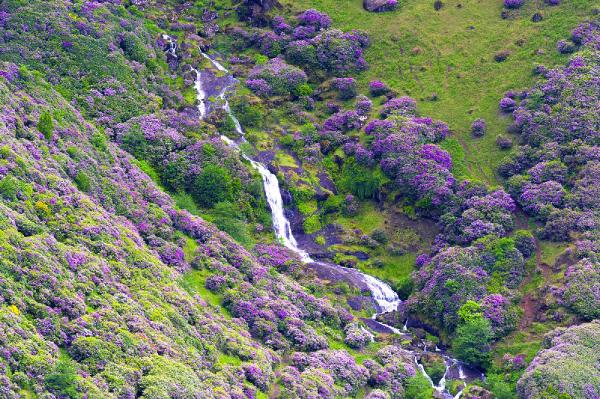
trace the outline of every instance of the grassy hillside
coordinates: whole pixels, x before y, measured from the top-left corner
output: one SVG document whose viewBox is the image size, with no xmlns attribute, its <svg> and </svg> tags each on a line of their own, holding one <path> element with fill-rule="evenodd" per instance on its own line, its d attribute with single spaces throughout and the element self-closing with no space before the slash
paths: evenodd
<svg viewBox="0 0 600 399">
<path fill-rule="evenodd" d="M 527 1 L 521 9 L 509 11 L 509 19 L 501 19 L 502 5 L 501 0 L 447 0 L 439 11 L 434 10 L 433 1 L 415 0 L 401 1 L 398 10 L 388 13 L 369 13 L 362 8 L 362 0 L 282 0 L 292 13 L 312 7 L 329 14 L 335 27 L 343 30 L 362 29 L 369 33 L 372 43 L 365 56 L 371 68 L 357 77 L 364 89 L 371 79 L 380 79 L 399 92 L 417 99 L 420 113 L 445 121 L 451 128 L 464 149 L 467 177 L 480 179 L 490 183 L 497 183 L 496 166 L 505 154 L 495 146 L 495 137 L 504 132 L 510 121 L 498 113 L 498 103 L 504 92 L 514 89 L 523 89 L 532 85 L 535 80 L 531 70 L 536 63 L 552 66 L 564 63 L 568 56 L 556 52 L 556 41 L 569 36 L 571 29 L 591 14 L 594 0 L 575 0 L 552 8 L 541 1 Z M 484 118 L 488 125 L 488 132 L 483 138 L 475 139 L 470 136 L 470 125 L 475 118 Z M 507 49 L 511 53 L 506 61 L 499 63 L 494 60 L 494 54 Z M 530 20 L 535 11 L 543 14 L 543 21 L 536 23 Z M 459 146 L 454 146 L 453 158 L 462 156 Z"/>
</svg>

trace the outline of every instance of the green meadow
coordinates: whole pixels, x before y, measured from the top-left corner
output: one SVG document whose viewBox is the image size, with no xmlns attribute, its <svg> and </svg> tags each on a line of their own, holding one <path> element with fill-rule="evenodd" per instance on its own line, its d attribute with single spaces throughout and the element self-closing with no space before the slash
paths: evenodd
<svg viewBox="0 0 600 399">
<path fill-rule="evenodd" d="M 507 20 L 500 17 L 503 9 L 501 0 L 444 0 L 440 11 L 434 11 L 433 1 L 403 0 L 396 11 L 387 13 L 369 13 L 362 8 L 362 0 L 283 0 L 285 11 L 292 14 L 311 7 L 330 14 L 334 27 L 344 30 L 360 29 L 369 33 L 372 45 L 365 53 L 371 68 L 357 77 L 365 93 L 369 80 L 380 79 L 402 95 L 408 95 L 418 100 L 419 111 L 424 115 L 440 119 L 449 124 L 455 138 L 462 146 L 447 145 L 456 161 L 462 167 L 461 156 L 464 156 L 464 168 L 458 171 L 462 177 L 481 180 L 493 184 L 498 184 L 497 165 L 507 152 L 497 149 L 495 142 L 497 135 L 504 134 L 510 122 L 509 118 L 500 114 L 497 104 L 507 90 L 527 89 L 537 80 L 531 71 L 536 64 L 550 66 L 563 64 L 569 56 L 558 54 L 555 42 L 569 36 L 572 28 L 591 15 L 595 2 L 591 0 L 573 0 L 566 6 L 549 7 L 541 0 L 527 2 L 521 9 L 508 11 Z M 489 126 L 484 138 L 473 138 L 470 133 L 470 125 L 475 118 L 484 118 Z M 495 62 L 494 54 L 506 50 L 511 53 L 504 62 Z M 538 11 L 543 17 L 543 21 L 535 23 L 530 19 Z"/>
</svg>

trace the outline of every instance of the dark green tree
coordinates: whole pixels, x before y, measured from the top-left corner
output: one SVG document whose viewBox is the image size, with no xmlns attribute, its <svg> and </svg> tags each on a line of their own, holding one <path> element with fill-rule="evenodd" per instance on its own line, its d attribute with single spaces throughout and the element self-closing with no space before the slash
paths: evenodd
<svg viewBox="0 0 600 399">
<path fill-rule="evenodd" d="M 216 165 L 210 164 L 205 166 L 202 172 L 197 176 L 191 189 L 191 194 L 199 206 L 210 208 L 220 202 L 232 200 L 234 195 L 235 183 L 226 169 Z"/>
<path fill-rule="evenodd" d="M 475 317 L 461 323 L 456 330 L 452 346 L 453 351 L 458 358 L 470 364 L 484 368 L 489 367 L 491 343 L 493 338 L 493 334 L 489 320 L 482 317 Z"/>
<path fill-rule="evenodd" d="M 54 128 L 54 124 L 51 116 L 48 111 L 43 111 L 40 115 L 37 126 L 37 128 L 44 136 L 47 140 L 51 140 L 53 135 Z"/>
</svg>

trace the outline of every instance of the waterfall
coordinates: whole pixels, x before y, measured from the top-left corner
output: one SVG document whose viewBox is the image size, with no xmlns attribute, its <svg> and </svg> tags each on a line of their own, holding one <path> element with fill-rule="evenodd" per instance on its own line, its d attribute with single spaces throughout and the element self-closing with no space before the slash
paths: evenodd
<svg viewBox="0 0 600 399">
<path fill-rule="evenodd" d="M 224 66 L 214 59 L 212 58 L 207 54 L 201 51 L 202 56 L 207 59 L 212 63 L 212 65 L 216 67 L 219 71 L 227 73 L 229 72 Z"/>
<path fill-rule="evenodd" d="M 251 158 L 242 151 L 237 142 L 222 134 L 221 139 L 228 145 L 239 150 L 241 154 L 261 176 L 267 201 L 271 210 L 274 234 L 282 245 L 299 255 L 303 262 L 320 264 L 324 263 L 314 261 L 306 251 L 300 248 L 293 234 L 289 220 L 285 217 L 283 202 L 277 177 L 263 164 Z M 401 302 L 397 294 L 389 285 L 374 277 L 351 268 L 335 265 L 335 267 L 356 275 L 369 288 L 378 310 L 371 318 L 375 319 L 379 315 L 395 311 Z M 452 365 L 458 364 L 459 376 L 462 381 L 466 378 L 460 362 L 445 356 L 446 370 L 438 385 L 435 385 L 415 355 L 414 361 L 418 368 L 431 384 L 431 386 L 446 397 L 452 398 L 445 388 L 447 375 Z M 217 96 L 222 101 L 222 107 L 234 123 L 236 132 L 240 137 L 238 141 L 245 142 L 244 131 L 239 121 L 231 109 L 226 94 L 229 86 L 225 86 Z M 195 84 L 199 103 L 198 108 L 201 119 L 205 118 L 208 112 L 208 108 L 206 103 L 207 95 L 202 86 L 202 73 L 192 68 L 197 78 Z M 209 60 L 214 67 L 222 72 L 229 73 L 225 67 L 205 53 L 201 52 L 202 56 Z M 377 322 L 387 328 L 395 334 L 403 334 L 400 330 L 386 324 Z M 404 324 L 403 331 L 407 331 L 407 320 Z M 370 339 L 374 339 L 373 334 L 369 333 Z M 461 391 L 454 398 L 460 398 Z"/>
<path fill-rule="evenodd" d="M 262 179 L 266 197 L 272 213 L 273 229 L 278 240 L 287 248 L 297 253 L 304 262 L 315 262 L 306 251 L 300 248 L 292 232 L 289 220 L 285 217 L 282 197 L 277 177 L 266 168 L 263 164 L 252 159 L 242 153 L 242 154 L 260 174 Z M 401 301 L 398 296 L 389 285 L 369 275 L 360 272 L 354 269 L 349 269 L 358 275 L 371 292 L 374 300 L 378 307 L 378 314 L 386 313 L 396 310 Z M 244 141 L 244 131 L 239 121 L 231 109 L 226 94 L 227 86 L 217 95 L 223 104 L 223 108 L 234 123 L 235 129 L 238 134 Z M 201 73 L 197 73 L 197 81 L 195 86 L 198 91 L 198 99 L 206 100 L 206 93 L 202 90 Z M 228 72 L 226 68 L 202 51 L 203 56 L 209 60 L 219 71 Z M 220 137 L 229 145 L 239 149 L 236 142 L 224 136 Z M 205 117 L 206 112 L 205 104 L 202 111 L 199 107 L 201 118 Z"/>
<path fill-rule="evenodd" d="M 178 58 L 177 53 L 176 55 L 177 46 L 176 42 L 172 39 L 172 37 L 166 34 L 162 35 L 163 40 L 167 40 L 169 44 L 169 49 L 168 47 L 167 53 L 171 55 L 174 58 Z"/>
<path fill-rule="evenodd" d="M 200 115 L 200 119 L 204 119 L 207 114 L 207 104 L 206 106 L 207 95 L 203 88 L 202 83 L 201 73 L 195 68 L 191 67 L 192 71 L 196 73 L 196 79 L 194 85 L 197 95 L 198 105 L 197 107 Z"/>
</svg>

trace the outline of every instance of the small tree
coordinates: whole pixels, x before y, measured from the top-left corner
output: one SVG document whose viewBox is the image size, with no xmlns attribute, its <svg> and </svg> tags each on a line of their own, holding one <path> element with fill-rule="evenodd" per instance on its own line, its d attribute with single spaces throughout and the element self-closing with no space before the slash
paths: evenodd
<svg viewBox="0 0 600 399">
<path fill-rule="evenodd" d="M 208 164 L 196 178 L 192 190 L 192 195 L 198 204 L 203 207 L 212 207 L 217 203 L 233 199 L 234 187 L 234 182 L 226 169 L 216 165 Z"/>
<path fill-rule="evenodd" d="M 37 126 L 37 128 L 44 136 L 47 140 L 51 140 L 53 135 L 54 127 L 53 121 L 51 116 L 48 111 L 43 111 L 40 115 Z"/>
<path fill-rule="evenodd" d="M 455 333 L 455 337 L 452 344 L 453 351 L 458 358 L 470 364 L 485 368 L 489 365 L 490 357 L 489 352 L 491 343 L 493 338 L 493 334 L 489 320 L 481 316 L 472 318 L 468 321 L 463 322 L 457 329 Z"/>
</svg>

